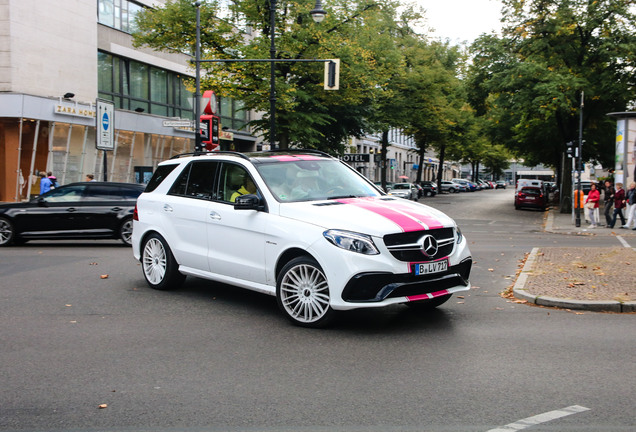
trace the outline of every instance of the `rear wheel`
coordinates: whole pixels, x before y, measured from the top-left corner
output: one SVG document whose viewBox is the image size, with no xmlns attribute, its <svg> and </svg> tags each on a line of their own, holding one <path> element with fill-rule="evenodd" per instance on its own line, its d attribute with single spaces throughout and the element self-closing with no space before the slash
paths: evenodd
<svg viewBox="0 0 636 432">
<path fill-rule="evenodd" d="M 130 246 L 132 245 L 132 238 L 133 222 L 132 218 L 127 218 L 121 223 L 119 231 L 119 236 L 121 240 L 125 245 Z"/>
<path fill-rule="evenodd" d="M 178 288 L 186 277 L 178 271 L 178 265 L 165 241 L 159 234 L 153 233 L 143 241 L 142 248 L 141 262 L 145 279 L 151 288 L 159 290 L 166 290 Z"/>
<path fill-rule="evenodd" d="M 330 294 L 327 280 L 320 266 L 312 257 L 302 256 L 294 259 L 285 265 L 278 276 L 277 285 L 277 301 L 280 308 L 294 324 L 305 327 L 324 327 L 332 320 L 335 313 L 330 306 Z"/>
<path fill-rule="evenodd" d="M 10 245 L 14 241 L 15 235 L 15 230 L 13 224 L 8 220 L 0 217 L 0 246 L 6 246 Z"/>
<path fill-rule="evenodd" d="M 449 300 L 452 296 L 452 294 L 449 294 L 437 297 L 432 299 L 406 303 L 408 306 L 416 310 L 428 310 L 433 309 L 441 305 Z"/>
</svg>

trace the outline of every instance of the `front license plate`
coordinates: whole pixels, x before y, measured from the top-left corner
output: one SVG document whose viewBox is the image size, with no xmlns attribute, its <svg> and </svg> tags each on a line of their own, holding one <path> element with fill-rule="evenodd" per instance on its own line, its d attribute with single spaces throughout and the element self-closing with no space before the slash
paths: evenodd
<svg viewBox="0 0 636 432">
<path fill-rule="evenodd" d="M 442 272 L 447 271 L 448 267 L 448 260 L 439 261 L 428 263 L 415 264 L 415 275 L 422 275 Z"/>
</svg>

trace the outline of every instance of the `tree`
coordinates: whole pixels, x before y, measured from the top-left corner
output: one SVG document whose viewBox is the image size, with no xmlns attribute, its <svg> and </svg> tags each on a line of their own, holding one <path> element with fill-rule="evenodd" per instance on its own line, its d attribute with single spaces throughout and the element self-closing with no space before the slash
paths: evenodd
<svg viewBox="0 0 636 432">
<path fill-rule="evenodd" d="M 312 21 L 308 11 L 314 6 L 313 1 L 301 2 L 278 0 L 276 12 L 276 59 L 341 59 L 340 91 L 323 91 L 323 63 L 276 63 L 276 108 L 277 136 L 281 149 L 292 145 L 321 149 L 336 153 L 341 152 L 347 137 L 362 135 L 376 116 L 378 101 L 391 96 L 390 78 L 400 67 L 400 53 L 393 50 L 397 24 L 397 3 L 390 0 L 334 0 L 325 5 L 328 12 L 326 19 L 319 25 Z M 220 19 L 221 12 L 217 2 L 204 2 L 201 6 L 201 33 L 202 59 L 268 59 L 270 46 L 269 0 L 231 2 L 225 19 Z M 202 63 L 205 73 L 201 87 L 212 89 L 220 96 L 242 101 L 246 109 L 265 113 L 251 124 L 269 140 L 269 63 Z M 195 29 L 194 8 L 189 0 L 175 0 L 158 9 L 148 9 L 140 14 L 137 22 L 139 30 L 134 36 L 135 44 L 156 49 L 187 53 L 193 52 Z M 241 23 L 249 23 L 250 35 L 246 34 Z M 407 19 L 417 19 L 415 14 Z"/>
<path fill-rule="evenodd" d="M 470 99 L 477 112 L 486 116 L 492 141 L 502 143 L 514 153 L 532 164 L 540 162 L 560 169 L 566 141 L 578 139 L 578 124 L 580 93 L 585 91 L 584 132 L 585 145 L 583 155 L 584 160 L 597 160 L 609 167 L 613 159 L 615 121 L 605 115 L 610 112 L 626 110 L 631 103 L 635 87 L 634 71 L 636 56 L 636 35 L 631 0 L 503 0 L 503 20 L 506 24 L 503 37 L 482 36 L 470 47 L 475 59 L 469 73 Z M 570 190 L 567 181 L 561 191 Z M 568 207 L 562 201 L 562 211 Z"/>
</svg>

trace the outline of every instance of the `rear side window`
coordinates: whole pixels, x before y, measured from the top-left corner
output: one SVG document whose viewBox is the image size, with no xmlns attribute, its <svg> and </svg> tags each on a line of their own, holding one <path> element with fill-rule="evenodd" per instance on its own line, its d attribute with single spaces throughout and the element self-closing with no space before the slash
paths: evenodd
<svg viewBox="0 0 636 432">
<path fill-rule="evenodd" d="M 86 189 L 84 196 L 84 200 L 89 201 L 119 200 L 123 200 L 121 188 L 114 185 L 103 185 L 95 186 L 89 185 Z"/>
<path fill-rule="evenodd" d="M 185 168 L 181 174 L 174 183 L 169 192 L 170 195 L 178 195 L 192 198 L 203 199 L 216 199 L 214 193 L 214 183 L 218 166 L 218 162 L 208 161 L 195 161 Z"/>
<path fill-rule="evenodd" d="M 151 179 L 148 183 L 145 189 L 145 192 L 151 192 L 157 188 L 163 181 L 179 164 L 168 164 L 166 165 L 162 165 L 158 166 Z"/>
</svg>

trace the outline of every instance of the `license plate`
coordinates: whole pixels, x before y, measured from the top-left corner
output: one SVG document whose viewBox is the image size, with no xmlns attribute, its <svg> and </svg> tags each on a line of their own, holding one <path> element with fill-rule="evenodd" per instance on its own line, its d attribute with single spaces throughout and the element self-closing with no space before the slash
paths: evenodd
<svg viewBox="0 0 636 432">
<path fill-rule="evenodd" d="M 421 275 L 437 273 L 447 271 L 448 267 L 448 260 L 439 261 L 428 263 L 415 264 L 415 275 Z"/>
</svg>

